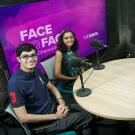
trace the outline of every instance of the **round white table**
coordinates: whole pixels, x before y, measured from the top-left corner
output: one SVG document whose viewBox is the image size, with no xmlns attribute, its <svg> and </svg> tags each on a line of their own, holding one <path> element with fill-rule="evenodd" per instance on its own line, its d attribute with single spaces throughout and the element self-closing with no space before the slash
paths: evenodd
<svg viewBox="0 0 135 135">
<path fill-rule="evenodd" d="M 93 72 L 93 68 L 92 68 L 88 70 L 83 73 L 83 77 L 84 81 L 85 81 L 87 77 L 91 74 L 90 78 L 85 82 L 84 86 L 85 88 L 89 88 L 93 91 L 92 92 L 89 96 L 83 97 L 78 97 L 75 93 L 74 96 L 79 105 L 86 110 L 91 113 L 101 117 L 113 119 L 118 120 L 135 120 L 135 58 L 130 58 L 126 59 L 122 59 L 111 61 L 104 63 L 105 67 L 105 69 L 101 70 L 94 70 Z M 80 79 L 79 78 L 75 81 L 74 88 L 73 86 L 74 94 L 81 86 Z"/>
</svg>

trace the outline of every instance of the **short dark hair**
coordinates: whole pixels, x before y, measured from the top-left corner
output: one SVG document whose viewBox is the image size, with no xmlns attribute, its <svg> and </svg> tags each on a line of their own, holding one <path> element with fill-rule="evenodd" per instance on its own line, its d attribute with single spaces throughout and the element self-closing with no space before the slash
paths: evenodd
<svg viewBox="0 0 135 135">
<path fill-rule="evenodd" d="M 20 56 L 22 52 L 27 51 L 25 52 L 30 52 L 31 50 L 35 50 L 35 51 L 37 55 L 37 51 L 36 48 L 33 44 L 29 43 L 24 43 L 20 45 L 16 48 L 16 56 L 19 57 Z"/>
<path fill-rule="evenodd" d="M 76 37 L 74 32 L 70 30 L 66 29 L 60 34 L 60 35 L 58 39 L 57 51 L 58 50 L 62 52 L 62 53 L 66 53 L 68 51 L 66 46 L 65 45 L 63 41 L 63 35 L 64 37 L 65 33 L 70 32 L 73 34 L 74 38 L 74 43 L 72 47 L 71 46 L 71 50 L 74 52 L 78 52 L 77 51 L 79 48 L 78 41 Z"/>
</svg>

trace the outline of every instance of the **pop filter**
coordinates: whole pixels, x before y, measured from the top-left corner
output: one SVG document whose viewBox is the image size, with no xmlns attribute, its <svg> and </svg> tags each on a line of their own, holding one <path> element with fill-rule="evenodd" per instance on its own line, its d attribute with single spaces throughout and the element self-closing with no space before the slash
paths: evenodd
<svg viewBox="0 0 135 135">
<path fill-rule="evenodd" d="M 79 58 L 75 58 L 69 61 L 69 65 L 74 68 L 80 68 L 81 66 L 81 59 Z"/>
<path fill-rule="evenodd" d="M 75 58 L 69 61 L 69 65 L 74 68 L 81 68 L 82 67 L 87 68 L 91 68 L 95 65 L 91 63 L 86 62 L 89 60 L 85 59 L 79 58 Z"/>
<path fill-rule="evenodd" d="M 103 45 L 102 41 L 95 39 L 96 40 L 92 40 L 90 43 L 90 47 L 91 46 L 95 48 L 102 48 L 103 46 Z"/>
</svg>

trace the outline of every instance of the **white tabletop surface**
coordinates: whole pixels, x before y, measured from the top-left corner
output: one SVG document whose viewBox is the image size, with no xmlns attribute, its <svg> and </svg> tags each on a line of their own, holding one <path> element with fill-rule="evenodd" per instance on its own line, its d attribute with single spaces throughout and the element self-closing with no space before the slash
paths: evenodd
<svg viewBox="0 0 135 135">
<path fill-rule="evenodd" d="M 129 58 L 127 59 L 122 59 L 111 61 L 104 63 L 105 67 L 105 69 L 99 70 L 94 70 L 93 72 L 93 68 L 90 69 L 83 73 L 84 82 L 85 81 L 87 77 L 91 74 L 90 78 L 84 84 L 85 88 L 90 88 L 92 91 L 91 95 L 84 97 L 78 97 L 75 93 L 74 96 L 79 105 L 83 107 L 83 108 L 91 113 L 95 114 L 95 115 L 107 118 L 118 120 L 135 120 L 135 58 Z M 75 83 L 74 86 L 74 93 L 81 87 L 80 79 L 78 78 Z"/>
</svg>

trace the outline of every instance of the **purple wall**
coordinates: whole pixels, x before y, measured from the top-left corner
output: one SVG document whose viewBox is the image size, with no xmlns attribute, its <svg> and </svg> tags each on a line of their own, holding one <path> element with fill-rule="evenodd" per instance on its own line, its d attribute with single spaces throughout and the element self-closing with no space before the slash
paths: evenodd
<svg viewBox="0 0 135 135">
<path fill-rule="evenodd" d="M 96 51 L 89 46 L 90 41 L 94 39 L 99 39 L 106 43 L 106 23 L 105 4 L 105 0 L 75 0 L 48 0 L 50 1 L 39 2 L 35 2 L 27 4 L 12 5 L 5 7 L 0 7 L 0 36 L 8 64 L 11 75 L 15 70 L 18 65 L 15 56 L 15 50 L 17 46 L 21 43 L 26 42 L 30 42 L 34 44 L 38 49 L 39 61 L 40 61 L 54 54 L 56 50 L 57 42 L 58 37 L 61 31 L 68 28 L 74 31 L 79 41 L 79 53 L 81 57 L 87 56 Z"/>
</svg>

